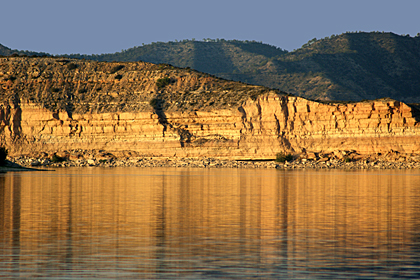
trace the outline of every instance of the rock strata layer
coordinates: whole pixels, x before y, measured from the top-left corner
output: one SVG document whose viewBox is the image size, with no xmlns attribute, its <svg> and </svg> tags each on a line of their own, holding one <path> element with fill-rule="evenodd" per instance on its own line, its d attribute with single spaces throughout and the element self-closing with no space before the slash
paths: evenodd
<svg viewBox="0 0 420 280">
<path fill-rule="evenodd" d="M 278 152 L 297 154 L 337 154 L 341 151 L 353 151 L 359 155 L 384 154 L 390 151 L 407 154 L 417 154 L 420 150 L 420 128 L 417 109 L 395 100 L 385 99 L 355 103 L 321 103 L 283 94 L 266 88 L 217 79 L 211 76 L 188 70 L 146 63 L 110 63 L 44 58 L 0 58 L 0 144 L 7 147 L 13 156 L 46 153 L 66 152 L 74 150 L 95 150 L 114 154 L 129 150 L 135 157 L 182 157 L 240 159 L 274 159 Z"/>
</svg>

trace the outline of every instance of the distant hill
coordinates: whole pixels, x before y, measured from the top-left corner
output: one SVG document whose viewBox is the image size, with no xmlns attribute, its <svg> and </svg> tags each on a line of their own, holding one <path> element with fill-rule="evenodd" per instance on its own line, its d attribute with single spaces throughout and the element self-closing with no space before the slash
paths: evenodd
<svg viewBox="0 0 420 280">
<path fill-rule="evenodd" d="M 4 56 L 8 56 L 12 54 L 12 50 L 11 49 L 4 46 L 0 44 L 0 55 Z"/>
<path fill-rule="evenodd" d="M 17 50 L 15 49 L 13 50 L 1 44 L 0 45 L 0 56 L 5 56 L 18 55 L 37 56 L 51 56 L 50 54 L 42 52 L 37 52 L 31 51 L 25 50 L 27 51 Z"/>
<path fill-rule="evenodd" d="M 391 33 L 382 33 L 378 32 L 362 33 L 347 33 L 318 40 L 314 38 L 297 50 L 290 52 L 268 45 L 256 42 L 215 40 L 206 42 L 202 41 L 190 41 L 159 43 L 132 48 L 119 53 L 94 56 L 83 56 L 88 59 L 114 61 L 134 61 L 139 60 L 156 63 L 166 63 L 181 67 L 190 67 L 194 69 L 221 77 L 253 84 L 262 85 L 312 99 L 327 100 L 350 100 L 354 101 L 387 97 L 407 102 L 420 102 L 420 37 L 401 36 Z"/>
<path fill-rule="evenodd" d="M 388 97 L 410 103 L 420 102 L 420 37 L 401 36 L 391 33 L 367 32 L 341 34 L 318 40 L 314 38 L 297 50 L 289 52 L 273 46 L 253 41 L 223 40 L 212 40 L 208 39 L 201 41 L 184 40 L 179 42 L 160 42 L 132 48 L 112 54 L 90 55 L 69 54 L 64 56 L 75 58 L 82 58 L 100 61 L 140 61 L 169 64 L 180 67 L 188 67 L 223 78 L 274 88 L 311 99 L 326 100 L 358 101 L 366 99 L 374 99 Z"/>
<path fill-rule="evenodd" d="M 354 100 L 373 99 L 387 97 L 407 102 L 420 102 L 420 37 L 401 36 L 390 33 L 377 33 L 348 33 L 320 40 L 312 40 L 301 48 L 284 56 L 272 60 L 266 69 L 261 69 L 252 82 L 256 84 L 260 84 L 281 89 L 288 92 L 315 99 L 338 100 Z"/>
<path fill-rule="evenodd" d="M 205 41 L 197 41 L 185 40 L 178 42 L 159 42 L 130 49 L 112 54 L 92 55 L 65 55 L 74 58 L 82 58 L 100 61 L 142 61 L 154 63 L 164 63 L 179 67 L 188 67 L 203 72 L 227 77 L 233 73 L 237 74 L 248 71 L 251 69 L 256 69 L 265 64 L 271 59 L 284 55 L 288 52 L 274 46 L 253 41 L 223 40 L 219 40 L 205 39 Z"/>
</svg>

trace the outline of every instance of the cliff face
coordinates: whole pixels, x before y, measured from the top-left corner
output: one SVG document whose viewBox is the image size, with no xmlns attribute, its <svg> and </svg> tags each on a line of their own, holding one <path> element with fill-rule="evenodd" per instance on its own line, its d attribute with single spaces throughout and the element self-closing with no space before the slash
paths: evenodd
<svg viewBox="0 0 420 280">
<path fill-rule="evenodd" d="M 130 150 L 146 156 L 195 156 L 241 158 L 274 158 L 276 153 L 283 151 L 292 152 L 312 151 L 317 152 L 329 152 L 337 150 L 355 150 L 361 154 L 392 151 L 416 153 L 420 150 L 420 129 L 415 109 L 403 103 L 386 99 L 367 102 L 343 104 L 326 104 L 280 94 L 264 88 L 223 81 L 198 73 L 174 68 L 159 70 L 157 65 L 138 63 L 124 64 L 125 72 L 109 73 L 115 65 L 104 63 L 80 62 L 76 69 L 69 70 L 69 61 L 61 65 L 59 61 L 51 59 L 31 60 L 42 65 L 46 62 L 53 66 L 49 78 L 42 78 L 45 72 L 39 71 L 34 79 L 32 72 L 22 65 L 32 65 L 30 59 L 3 59 L 0 70 L 1 97 L 0 104 L 0 135 L 1 145 L 6 145 L 12 155 L 42 152 L 53 152 L 76 149 L 114 151 Z M 156 86 L 157 78 L 169 77 L 171 82 L 162 89 Z"/>
<path fill-rule="evenodd" d="M 376 153 L 383 153 L 391 150 L 408 153 L 415 153 L 419 151 L 420 129 L 416 115 L 416 110 L 398 101 L 384 99 L 366 102 L 343 104 L 324 104 L 297 97 L 269 97 L 261 97 L 257 102 L 247 102 L 243 107 L 247 114 L 245 125 L 248 129 L 250 136 L 256 142 L 264 146 L 264 139 L 271 138 L 278 138 L 283 148 L 297 152 L 304 151 L 331 152 L 337 150 L 354 150 L 361 154 Z"/>
</svg>

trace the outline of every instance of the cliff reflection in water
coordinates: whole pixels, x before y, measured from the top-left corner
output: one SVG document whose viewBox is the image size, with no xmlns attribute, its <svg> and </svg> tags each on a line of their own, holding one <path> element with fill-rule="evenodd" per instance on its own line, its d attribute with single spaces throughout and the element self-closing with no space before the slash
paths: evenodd
<svg viewBox="0 0 420 280">
<path fill-rule="evenodd" d="M 23 276 L 33 275 L 60 275 L 60 271 L 83 271 L 87 274 L 103 270 L 115 274 L 120 270 L 129 275 L 150 275 L 177 269 L 177 275 L 199 268 L 201 273 L 225 267 L 243 269 L 242 274 L 257 269 L 273 275 L 282 270 L 293 271 L 341 269 L 370 269 L 382 261 L 393 267 L 394 258 L 407 264 L 418 261 L 411 256 L 419 251 L 420 217 L 419 213 L 420 179 L 413 171 L 348 172 L 342 171 L 314 172 L 300 172 L 267 170 L 134 169 L 65 169 L 54 172 L 5 174 L 0 176 L 0 272 Z"/>
</svg>

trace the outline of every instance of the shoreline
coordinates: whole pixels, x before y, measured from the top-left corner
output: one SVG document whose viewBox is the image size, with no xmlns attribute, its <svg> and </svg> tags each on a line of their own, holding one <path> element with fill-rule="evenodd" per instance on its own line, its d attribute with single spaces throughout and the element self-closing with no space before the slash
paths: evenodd
<svg viewBox="0 0 420 280">
<path fill-rule="evenodd" d="M 27 166 L 23 166 L 16 163 L 12 161 L 6 160 L 5 163 L 5 165 L 0 165 L 0 174 L 3 173 L 11 172 L 30 171 L 45 171 L 45 169 L 39 169 Z"/>
<path fill-rule="evenodd" d="M 253 160 L 248 159 L 238 160 L 234 160 L 214 158 L 180 158 L 146 157 L 135 156 L 125 157 L 117 157 L 109 153 L 98 155 L 86 153 L 84 157 L 73 157 L 69 154 L 59 155 L 55 153 L 51 156 L 25 156 L 9 157 L 9 166 L 1 167 L 0 171 L 8 168 L 8 171 L 24 171 L 45 170 L 45 168 L 86 167 L 103 167 L 107 168 L 118 167 L 177 167 L 200 168 L 253 168 L 298 169 L 409 169 L 420 169 L 420 155 L 414 154 L 402 154 L 391 151 L 384 155 L 360 155 L 352 151 L 348 152 L 343 151 L 339 153 L 324 154 L 308 153 L 293 156 L 293 160 L 284 162 L 284 163 L 269 159 Z"/>
</svg>

